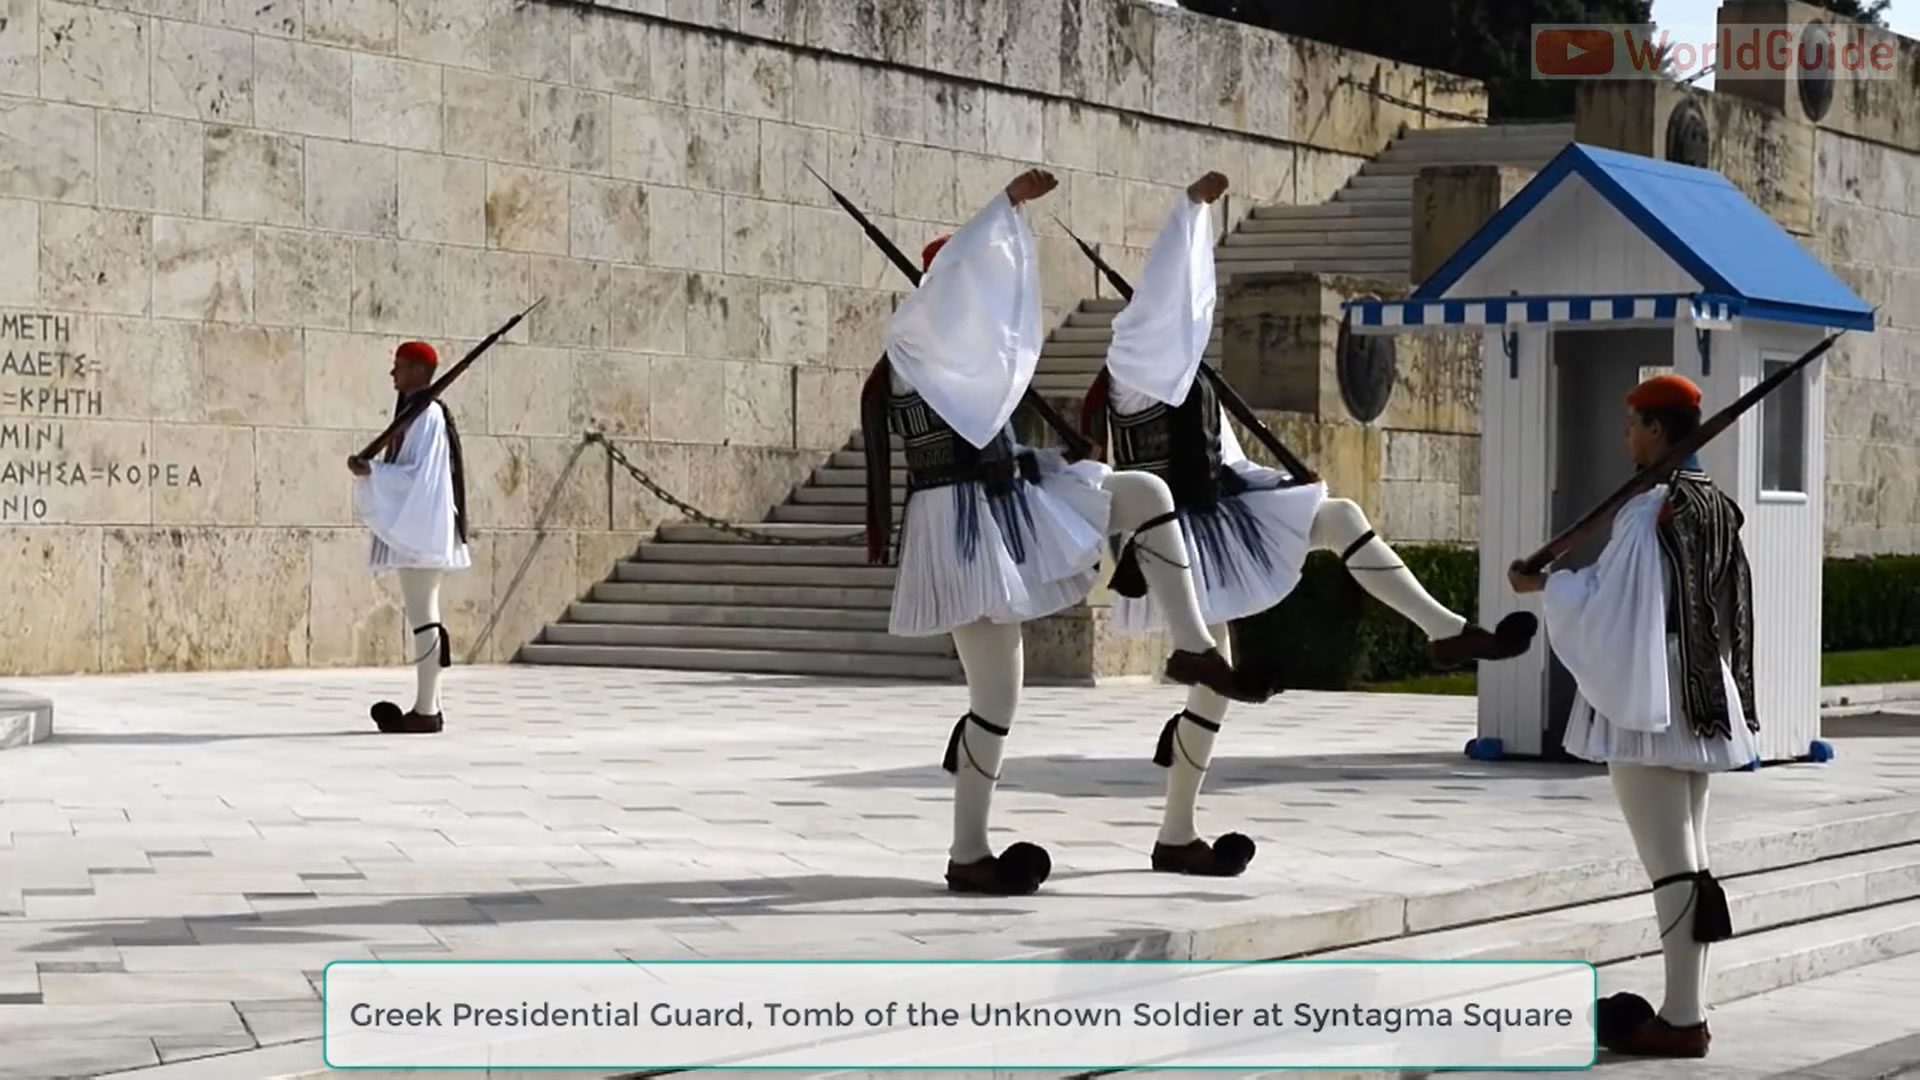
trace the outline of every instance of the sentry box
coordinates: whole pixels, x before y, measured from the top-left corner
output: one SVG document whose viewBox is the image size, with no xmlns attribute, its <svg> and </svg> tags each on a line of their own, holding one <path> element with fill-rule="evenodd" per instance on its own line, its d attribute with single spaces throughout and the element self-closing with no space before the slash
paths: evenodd
<svg viewBox="0 0 1920 1080">
<path fill-rule="evenodd" d="M 1575 143 L 1566 147 L 1406 300 L 1356 299 L 1345 304 L 1348 329 L 1355 334 L 1480 333 L 1484 339 L 1481 411 L 1480 622 L 1538 603 L 1510 592 L 1506 569 L 1586 513 L 1633 474 L 1623 449 L 1623 398 L 1643 377 L 1670 369 L 1699 383 L 1709 416 L 1839 328 L 1871 333 L 1875 312 L 1720 173 Z M 1764 762 L 1829 759 L 1831 749 L 1819 739 L 1824 486 L 1824 372 L 1816 360 L 1703 449 L 1700 464 L 1747 514 L 1743 536 L 1755 579 L 1755 689 Z M 1526 657 L 1479 667 L 1478 736 L 1466 749 L 1473 758 L 1557 756 L 1574 691 L 1572 678 L 1552 657 L 1544 633 Z M 1598 556 L 1605 530 L 1558 566 L 1583 566 Z"/>
</svg>

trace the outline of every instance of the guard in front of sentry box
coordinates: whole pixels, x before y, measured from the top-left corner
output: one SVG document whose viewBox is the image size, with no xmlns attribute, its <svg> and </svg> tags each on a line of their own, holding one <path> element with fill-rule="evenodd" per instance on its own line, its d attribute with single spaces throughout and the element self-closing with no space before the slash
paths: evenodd
<svg viewBox="0 0 1920 1080">
<path fill-rule="evenodd" d="M 1374 531 L 1357 504 L 1328 497 L 1325 483 L 1256 465 L 1243 452 L 1210 381 L 1198 376 L 1214 322 L 1216 287 L 1211 206 L 1229 186 L 1226 176 L 1212 171 L 1194 182 L 1176 204 L 1149 254 L 1141 283 L 1116 319 L 1106 364 L 1084 401 L 1080 428 L 1110 449 L 1114 468 L 1149 471 L 1165 479 L 1178 505 L 1201 610 L 1219 647 L 1230 648 L 1229 622 L 1273 608 L 1296 587 L 1309 550 L 1336 550 L 1364 589 L 1426 632 L 1435 662 L 1450 665 L 1520 656 L 1530 647 L 1538 622 L 1529 612 L 1509 615 L 1493 633 L 1479 628 L 1437 602 Z M 1193 687 L 1184 710 L 1166 721 L 1153 760 L 1169 772 L 1163 822 L 1151 859 L 1154 870 L 1209 876 L 1235 876 L 1243 871 L 1256 850 L 1250 838 L 1230 832 L 1211 844 L 1199 837 L 1195 820 L 1197 798 L 1229 702 L 1204 687 Z M 1110 618 L 1122 634 L 1142 635 L 1163 629 L 1162 598 L 1129 567 L 1138 554 L 1122 554 Z"/>
<path fill-rule="evenodd" d="M 1743 513 L 1690 458 L 1661 483 L 1625 504 L 1613 519 L 1609 541 L 1593 566 L 1548 575 L 1509 571 L 1516 593 L 1540 592 L 1550 647 L 1578 684 L 1563 744 L 1576 757 L 1607 764 L 1620 807 L 1652 887 L 1664 961 L 1665 993 L 1658 1011 L 1638 995 L 1618 993 L 1597 1003 L 1596 1026 L 1600 1043 L 1618 1054 L 1703 1058 L 1710 1044 L 1705 995 L 1709 944 L 1732 936 L 1725 893 L 1710 872 L 1706 833 L 1709 774 L 1748 766 L 1760 758 L 1753 692 L 1753 637 L 1750 569 L 1740 535 Z M 1648 468 L 1701 423 L 1701 391 L 1680 375 L 1660 375 L 1644 382 L 1627 397 L 1626 445 L 1634 464 Z"/>
<path fill-rule="evenodd" d="M 444 669 L 452 665 L 451 642 L 440 615 L 440 589 L 445 574 L 470 567 L 461 444 L 451 412 L 444 401 L 436 400 L 390 443 L 381 461 L 349 458 L 349 469 L 355 476 L 355 506 L 372 537 L 369 567 L 376 574 L 391 571 L 397 575 L 412 638 L 417 684 L 413 707 L 403 713 L 396 703 L 378 701 L 369 712 L 381 732 L 397 734 L 432 734 L 444 729 L 439 683 Z M 425 342 L 409 341 L 396 348 L 390 376 L 397 394 L 396 417 L 431 383 L 439 361 L 434 348 Z"/>
<path fill-rule="evenodd" d="M 902 636 L 951 635 L 966 674 L 970 706 L 949 737 L 944 766 L 955 778 L 953 838 L 945 880 L 954 892 L 1005 895 L 1032 894 L 1051 873 L 1050 855 L 1037 844 L 1018 841 L 996 856 L 988 840 L 990 807 L 1023 680 L 1022 624 L 1084 601 L 1096 579 L 1101 544 L 1110 532 L 1131 534 L 1147 553 L 1143 568 L 1167 607 L 1176 651 L 1166 665 L 1169 678 L 1241 700 L 1265 700 L 1265 681 L 1243 676 L 1222 656 L 1199 614 L 1171 495 L 1163 481 L 1149 474 L 1114 472 L 1102 464 L 1016 443 L 1009 420 L 1027 396 L 1043 337 L 1035 238 L 1019 207 L 1058 185 L 1050 174 L 1035 169 L 1019 176 L 956 233 L 927 246 L 925 279 L 902 303 L 888 325 L 887 352 L 863 390 L 862 420 L 869 470 L 868 557 L 885 562 L 890 529 L 888 431 L 902 439 L 909 476 L 889 631 Z"/>
</svg>

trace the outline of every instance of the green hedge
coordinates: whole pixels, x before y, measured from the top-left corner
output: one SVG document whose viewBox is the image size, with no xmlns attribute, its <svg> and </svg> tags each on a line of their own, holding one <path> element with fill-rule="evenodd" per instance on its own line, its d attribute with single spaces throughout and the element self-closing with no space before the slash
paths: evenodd
<svg viewBox="0 0 1920 1080">
<path fill-rule="evenodd" d="M 1317 552 L 1308 558 L 1301 584 L 1281 605 L 1234 625 L 1235 651 L 1276 671 L 1287 685 L 1305 689 L 1347 689 L 1361 683 L 1395 681 L 1430 673 L 1424 636 L 1411 624 L 1363 592 L 1332 553 Z M 1823 649 L 1830 652 L 1890 648 L 1920 644 L 1920 555 L 1827 559 L 1824 570 Z M 1436 546 L 1408 546 L 1396 550 L 1439 603 L 1474 619 L 1478 595 L 1478 555 L 1474 549 Z"/>
</svg>

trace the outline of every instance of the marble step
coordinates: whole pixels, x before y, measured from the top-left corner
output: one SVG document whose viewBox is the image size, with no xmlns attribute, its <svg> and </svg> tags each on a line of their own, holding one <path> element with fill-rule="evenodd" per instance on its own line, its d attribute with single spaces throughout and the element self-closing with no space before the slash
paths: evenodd
<svg viewBox="0 0 1920 1080">
<path fill-rule="evenodd" d="M 962 673 L 958 660 L 938 656 L 769 650 L 765 649 L 717 649 L 532 643 L 521 648 L 517 662 L 544 665 L 617 667 L 819 676 L 864 679 L 891 679 L 958 680 Z"/>
<path fill-rule="evenodd" d="M 771 521 L 783 523 L 836 524 L 845 527 L 857 527 L 865 524 L 865 505 L 809 505 L 789 503 L 774 507 L 770 514 Z"/>
<path fill-rule="evenodd" d="M 869 632 L 885 632 L 890 620 L 886 609 L 782 607 L 640 603 L 606 603 L 587 601 L 574 603 L 567 610 L 565 619 L 572 623 L 619 624 L 686 627 L 711 626 Z"/>
<path fill-rule="evenodd" d="M 1402 227 L 1395 229 L 1353 229 L 1345 233 L 1301 229 L 1283 232 L 1259 231 L 1237 232 L 1228 236 L 1222 246 L 1222 250 L 1237 248 L 1302 245 L 1346 248 L 1382 246 L 1396 248 L 1409 248 L 1411 241 L 1411 231 Z"/>
<path fill-rule="evenodd" d="M 719 583 L 672 583 L 611 581 L 597 584 L 589 591 L 589 600 L 598 603 L 618 603 L 718 606 L 759 606 L 781 608 L 821 608 L 890 610 L 892 602 L 892 588 L 850 588 L 813 584 L 790 586 L 747 585 Z"/>
<path fill-rule="evenodd" d="M 866 475 L 863 455 L 851 452 L 838 452 L 829 459 L 829 466 L 815 469 L 808 482 L 810 486 L 837 487 L 846 486 L 864 488 L 866 483 Z M 891 471 L 892 487 L 897 495 L 904 491 L 906 468 L 896 465 Z M 843 462 L 843 453 L 847 460 Z"/>
<path fill-rule="evenodd" d="M 46 698 L 0 687 L 0 750 L 22 747 L 48 740 L 53 735 L 53 702 Z"/>
<path fill-rule="evenodd" d="M 851 589 L 890 589 L 896 577 L 893 567 L 857 566 L 768 565 L 741 562 L 725 563 L 667 563 L 624 561 L 615 565 L 611 580 L 618 583 L 641 584 L 707 584 L 737 586 L 778 586 L 839 587 Z"/>
<path fill-rule="evenodd" d="M 850 545 L 821 545 L 683 542 L 642 542 L 631 561 L 666 564 L 769 564 L 825 566 L 866 566 L 864 548 Z M 858 495 L 865 494 L 857 489 L 819 489 L 824 490 L 849 490 Z"/>
<path fill-rule="evenodd" d="M 1401 186 L 1389 187 L 1348 185 L 1335 193 L 1334 198 L 1335 203 L 1367 203 L 1393 207 L 1402 213 L 1411 214 L 1411 183 Z"/>
<path fill-rule="evenodd" d="M 547 626 L 538 643 L 559 645 L 749 651 L 832 652 L 947 657 L 954 655 L 950 639 L 946 636 L 914 637 L 895 636 L 885 631 L 842 631 L 818 629 L 689 625 L 651 625 L 620 623 L 566 623 Z"/>
<path fill-rule="evenodd" d="M 1251 258 L 1246 260 L 1221 258 L 1215 266 L 1221 275 L 1275 272 L 1314 272 L 1328 274 L 1358 275 L 1394 274 L 1404 277 L 1409 271 L 1410 259 L 1406 257 L 1392 258 L 1295 258 L 1281 259 Z"/>
<path fill-rule="evenodd" d="M 746 527 L 759 534 L 809 541 L 835 540 L 856 547 L 864 542 L 861 536 L 851 534 L 845 526 L 827 524 L 772 522 L 752 524 Z M 762 542 L 699 523 L 680 522 L 662 525 L 658 531 L 658 539 L 665 542 L 698 542 L 754 545 Z"/>
<path fill-rule="evenodd" d="M 864 507 L 866 496 L 864 487 L 842 486 L 808 486 L 795 489 L 791 494 L 789 505 L 854 505 Z M 899 506 L 904 499 L 904 490 L 895 490 L 894 505 Z"/>
<path fill-rule="evenodd" d="M 1502 155 L 1488 155 L 1499 159 L 1468 162 L 1452 161 L 1435 161 L 1431 159 L 1379 161 L 1372 162 L 1362 168 L 1361 176 L 1416 176 L 1425 169 L 1454 167 L 1472 164 L 1497 165 L 1536 171 L 1550 160 L 1552 153 L 1544 153 L 1536 157 L 1518 154 Z"/>
<path fill-rule="evenodd" d="M 1313 205 L 1276 205 L 1255 207 L 1239 228 L 1245 230 L 1276 230 L 1280 227 L 1265 223 L 1306 219 L 1330 222 L 1344 218 L 1387 218 L 1399 215 L 1405 225 L 1404 211 L 1372 202 L 1330 202 Z M 1369 228 L 1380 228 L 1378 224 Z"/>
<path fill-rule="evenodd" d="M 1643 893 L 1342 950 L 1328 956 L 1346 959 L 1419 958 L 1432 960 L 1562 958 L 1602 964 L 1635 958 L 1660 949 L 1650 896 Z M 1920 898 L 1920 843 L 1827 858 L 1808 863 L 1723 878 L 1735 929 L 1741 935 L 1870 909 Z"/>
</svg>

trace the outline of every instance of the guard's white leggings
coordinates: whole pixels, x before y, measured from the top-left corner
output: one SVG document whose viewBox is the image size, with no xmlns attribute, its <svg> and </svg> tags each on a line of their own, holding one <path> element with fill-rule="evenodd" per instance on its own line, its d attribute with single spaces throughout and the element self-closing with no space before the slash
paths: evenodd
<svg viewBox="0 0 1920 1080">
<path fill-rule="evenodd" d="M 967 680 L 970 711 L 1002 732 L 1010 730 L 1024 676 L 1023 644 L 1020 624 L 995 624 L 984 620 L 954 629 L 952 637 Z M 1201 616 L 1190 570 L 1186 566 L 1186 545 L 1178 520 L 1169 520 L 1137 535 L 1139 567 L 1166 614 L 1175 649 L 1198 652 L 1225 645 L 1225 636 L 1210 633 Z M 969 722 L 964 728 L 955 774 L 954 830 L 950 858 L 958 864 L 973 863 L 994 853 L 987 839 L 991 800 L 1000 772 L 1006 737 Z M 1109 530 L 1116 534 L 1135 532 L 1143 523 L 1174 510 L 1172 495 L 1163 480 L 1145 472 L 1111 472 L 1104 486 L 1111 496 Z"/>
<path fill-rule="evenodd" d="M 1708 868 L 1705 824 L 1708 804 L 1708 774 L 1660 767 L 1616 763 L 1609 766 L 1612 783 L 1639 856 L 1650 881 Z M 1665 970 L 1664 1002 L 1657 1011 L 1668 1023 L 1678 1026 L 1696 1025 L 1706 1019 L 1704 992 L 1708 971 L 1708 947 L 1694 940 L 1689 904 L 1695 884 L 1686 880 L 1655 891 L 1653 899 L 1660 930 L 1667 931 L 1661 943 Z"/>
<path fill-rule="evenodd" d="M 1370 523 L 1357 504 L 1345 498 L 1324 499 L 1311 525 L 1308 538 L 1313 549 L 1346 553 L 1346 566 L 1358 583 L 1372 596 L 1419 627 L 1432 641 L 1455 636 L 1463 631 L 1468 621 L 1437 602 L 1385 542 L 1374 534 Z M 1349 552 L 1363 537 L 1366 541 Z"/>
<path fill-rule="evenodd" d="M 1309 530 L 1311 548 L 1347 554 L 1346 565 L 1356 579 L 1371 595 L 1418 626 L 1431 640 L 1459 635 L 1467 621 L 1443 606 L 1431 596 L 1386 543 L 1373 534 L 1370 523 L 1357 504 L 1344 498 L 1323 499 Z M 1174 760 L 1168 771 L 1166 798 L 1159 843 L 1182 846 L 1198 838 L 1196 819 L 1197 799 L 1218 733 L 1229 707 L 1228 700 L 1202 685 L 1189 688 L 1185 712 L 1175 730 Z M 1231 659 L 1229 630 L 1223 625 L 1208 628 L 1220 651 Z M 1194 716 L 1213 725 L 1212 730 L 1193 721 Z"/>
<path fill-rule="evenodd" d="M 414 711 L 425 716 L 440 715 L 439 685 L 443 670 L 440 664 L 442 629 L 436 626 L 422 631 L 415 629 L 440 623 L 439 592 L 444 571 L 439 569 L 400 569 L 396 571 L 400 584 L 408 630 L 412 631 L 413 661 L 417 675 L 417 690 Z"/>
</svg>

